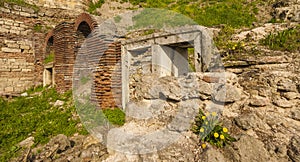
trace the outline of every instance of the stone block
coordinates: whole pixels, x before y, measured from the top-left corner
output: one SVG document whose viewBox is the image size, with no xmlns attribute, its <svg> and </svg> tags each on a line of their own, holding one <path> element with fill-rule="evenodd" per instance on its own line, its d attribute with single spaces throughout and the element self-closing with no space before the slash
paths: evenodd
<svg viewBox="0 0 300 162">
<path fill-rule="evenodd" d="M 25 45 L 21 45 L 20 48 L 22 49 L 29 50 L 30 48 L 30 46 Z"/>
<path fill-rule="evenodd" d="M 20 35 L 20 31 L 11 29 L 10 32 L 11 33 L 15 34 Z"/>
<path fill-rule="evenodd" d="M 11 43 L 18 43 L 16 41 L 10 40 L 4 40 L 5 45 L 6 44 Z"/>
<path fill-rule="evenodd" d="M 16 62 L 16 59 L 8 59 L 8 62 Z"/>
<path fill-rule="evenodd" d="M 0 27 L 0 32 L 4 33 L 8 33 L 9 31 L 9 29 L 3 28 Z"/>
<path fill-rule="evenodd" d="M 22 10 L 21 6 L 15 5 L 14 4 L 13 9 L 17 11 L 21 11 Z"/>
<path fill-rule="evenodd" d="M 11 13 L 15 15 L 20 15 L 20 11 L 17 11 L 11 10 Z"/>
<path fill-rule="evenodd" d="M 2 46 L 1 51 L 9 53 L 20 53 L 21 51 L 21 49 L 17 49 L 11 48 L 3 47 Z"/>
<path fill-rule="evenodd" d="M 10 69 L 8 68 L 2 68 L 4 69 L 0 69 L 0 72 L 10 72 Z"/>
<path fill-rule="evenodd" d="M 13 92 L 14 90 L 14 88 L 12 87 L 7 87 L 3 90 L 6 92 Z"/>
<path fill-rule="evenodd" d="M 5 13 L 10 13 L 10 9 L 4 8 L 1 7 L 0 10 L 1 11 Z"/>
<path fill-rule="evenodd" d="M 31 69 L 22 69 L 22 72 L 31 72 L 33 70 Z"/>
<path fill-rule="evenodd" d="M 0 25 L 3 25 L 4 23 L 4 21 L 0 20 Z"/>
<path fill-rule="evenodd" d="M 8 20 L 4 22 L 5 25 L 12 26 L 13 25 L 13 21 Z"/>
<path fill-rule="evenodd" d="M 27 28 L 29 27 L 25 25 L 20 23 L 20 27 L 23 28 Z"/>
<path fill-rule="evenodd" d="M 20 46 L 17 44 L 12 44 L 10 43 L 6 45 L 10 48 L 17 48 L 17 50 Z"/>
<path fill-rule="evenodd" d="M 18 68 L 14 69 L 11 69 L 12 72 L 21 72 L 22 69 Z"/>
<path fill-rule="evenodd" d="M 29 15 L 31 16 L 29 17 L 37 18 L 38 16 L 38 14 L 34 13 Z"/>
<path fill-rule="evenodd" d="M 20 15 L 26 17 L 30 17 L 32 15 L 30 13 L 22 12 L 20 12 Z"/>
<path fill-rule="evenodd" d="M 22 7 L 21 11 L 22 10 L 24 12 L 26 12 L 32 14 L 35 12 L 34 10 L 30 8 Z"/>
</svg>

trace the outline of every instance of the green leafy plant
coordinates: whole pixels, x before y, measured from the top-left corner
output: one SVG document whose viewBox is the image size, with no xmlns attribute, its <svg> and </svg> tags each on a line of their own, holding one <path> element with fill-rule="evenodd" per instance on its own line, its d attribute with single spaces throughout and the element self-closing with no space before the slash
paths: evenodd
<svg viewBox="0 0 300 162">
<path fill-rule="evenodd" d="M 34 31 L 37 32 L 41 32 L 43 28 L 44 27 L 40 24 L 35 24 L 34 27 Z"/>
<path fill-rule="evenodd" d="M 228 130 L 227 128 L 222 126 L 222 125 L 219 121 L 218 115 L 216 112 L 208 113 L 204 114 L 201 110 L 199 110 L 199 114 L 196 116 L 194 125 L 192 126 L 192 130 L 194 133 L 199 135 L 202 145 L 203 148 L 207 147 L 206 146 L 206 142 L 216 146 L 219 147 L 223 147 L 227 144 L 233 141 L 235 141 L 235 139 L 229 135 Z"/>
<path fill-rule="evenodd" d="M 259 42 L 263 45 L 264 45 L 268 46 L 270 49 L 275 50 L 288 51 L 292 52 L 299 51 L 300 49 L 300 26 L 296 26 L 298 27 L 288 29 L 275 34 L 270 34 L 264 39 Z"/>
<path fill-rule="evenodd" d="M 88 12 L 91 14 L 96 14 L 96 9 L 99 8 L 104 4 L 105 0 L 99 0 L 95 3 L 91 2 L 89 3 Z"/>
</svg>

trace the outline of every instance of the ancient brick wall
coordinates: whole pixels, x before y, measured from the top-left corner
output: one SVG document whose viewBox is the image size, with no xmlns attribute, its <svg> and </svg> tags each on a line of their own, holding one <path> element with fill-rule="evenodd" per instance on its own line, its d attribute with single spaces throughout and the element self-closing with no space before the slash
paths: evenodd
<svg viewBox="0 0 300 162">
<path fill-rule="evenodd" d="M 111 108 L 120 107 L 121 103 L 121 97 L 122 93 L 121 88 L 121 43 L 119 42 L 115 42 L 108 45 L 108 49 L 104 52 L 103 56 L 101 57 L 99 61 L 98 68 L 95 74 L 95 79 L 94 81 L 95 85 L 95 89 L 94 89 L 96 96 L 98 102 L 101 108 Z"/>
<path fill-rule="evenodd" d="M 75 32 L 73 29 L 74 23 L 66 23 L 66 22 L 58 25 L 54 30 L 54 42 L 55 60 L 54 64 L 55 72 L 54 77 L 55 75 L 55 83 L 58 91 L 62 92 L 68 90 L 72 88 L 72 83 L 73 67 L 75 59 L 75 54 L 74 50 L 75 44 Z"/>
</svg>

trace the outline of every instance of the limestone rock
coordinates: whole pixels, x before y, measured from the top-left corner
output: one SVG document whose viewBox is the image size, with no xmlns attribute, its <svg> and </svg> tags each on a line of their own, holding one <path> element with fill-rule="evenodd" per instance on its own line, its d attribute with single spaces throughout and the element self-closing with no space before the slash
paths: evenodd
<svg viewBox="0 0 300 162">
<path fill-rule="evenodd" d="M 294 103 L 290 102 L 284 98 L 276 97 L 273 102 L 276 106 L 283 108 L 290 108 L 294 106 Z"/>
<path fill-rule="evenodd" d="M 64 101 L 58 100 L 54 103 L 54 106 L 60 106 L 64 105 Z"/>
<path fill-rule="evenodd" d="M 298 137 L 293 137 L 290 142 L 290 144 L 289 144 L 287 153 L 290 159 L 294 162 L 300 161 L 300 141 Z"/>
<path fill-rule="evenodd" d="M 234 86 L 230 85 L 223 85 L 225 86 L 221 86 L 213 95 L 213 98 L 217 101 L 219 102 L 230 103 L 237 101 L 241 99 L 241 90 Z"/>
<path fill-rule="evenodd" d="M 237 125 L 244 130 L 247 130 L 252 128 L 256 129 L 259 128 L 265 130 L 269 128 L 256 114 L 252 113 L 248 114 L 244 114 L 238 117 L 237 117 L 234 119 Z"/>
<path fill-rule="evenodd" d="M 300 98 L 300 94 L 295 92 L 287 92 L 282 95 L 289 100 L 291 100 L 295 99 Z"/>
<path fill-rule="evenodd" d="M 298 109 L 293 109 L 295 110 L 291 110 L 291 117 L 292 119 L 300 121 L 300 110 Z"/>
<path fill-rule="evenodd" d="M 263 161 L 270 161 L 270 156 L 269 154 L 264 147 L 264 143 L 252 137 L 245 135 L 241 137 L 240 140 L 235 143 L 234 144 L 238 151 L 240 156 L 240 161 L 243 162 Z"/>
<path fill-rule="evenodd" d="M 19 143 L 19 146 L 22 147 L 30 148 L 34 143 L 34 137 L 29 137 Z"/>
<path fill-rule="evenodd" d="M 297 87 L 295 83 L 290 80 L 280 80 L 277 84 L 277 89 L 280 90 L 290 92 L 297 92 Z"/>
<path fill-rule="evenodd" d="M 258 96 L 255 96 L 251 98 L 250 101 L 250 105 L 255 107 L 259 107 L 266 106 L 267 103 L 269 102 L 267 98 L 262 97 Z"/>
<path fill-rule="evenodd" d="M 48 144 L 49 146 L 53 146 L 58 144 L 57 152 L 58 150 L 58 152 L 62 152 L 66 150 L 71 147 L 71 144 L 69 140 L 68 141 L 68 137 L 62 134 L 60 134 L 56 136 L 50 140 Z"/>
<path fill-rule="evenodd" d="M 221 151 L 213 147 L 209 147 L 206 151 L 203 152 L 200 156 L 199 162 L 228 162 L 231 160 L 226 159 Z"/>
</svg>

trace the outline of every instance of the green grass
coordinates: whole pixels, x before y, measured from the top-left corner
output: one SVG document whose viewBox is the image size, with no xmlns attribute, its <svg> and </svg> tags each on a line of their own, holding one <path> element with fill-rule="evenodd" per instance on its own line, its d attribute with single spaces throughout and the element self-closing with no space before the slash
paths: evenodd
<svg viewBox="0 0 300 162">
<path fill-rule="evenodd" d="M 99 0 L 95 3 L 91 2 L 90 3 L 88 7 L 88 12 L 91 14 L 96 14 L 96 9 L 99 8 L 104 4 L 105 0 Z"/>
<path fill-rule="evenodd" d="M 110 122 L 111 123 L 114 125 L 120 126 L 124 125 L 125 121 L 125 114 L 121 109 L 117 108 L 113 109 L 105 109 L 104 108 L 103 113 Z"/>
<path fill-rule="evenodd" d="M 182 14 L 191 18 L 197 23 L 201 25 L 208 26 L 214 26 L 222 24 L 228 25 L 237 28 L 245 26 L 247 27 L 251 26 L 254 21 L 256 21 L 255 14 L 259 13 L 258 12 L 257 5 L 262 1 L 258 0 L 250 2 L 246 0 L 184 0 L 180 1 L 174 0 L 129 0 L 133 5 L 139 4 L 146 8 L 161 8 L 171 10 Z M 155 19 L 159 22 L 166 20 L 168 18 L 168 14 L 162 13 L 151 13 L 148 18 L 144 16 L 145 20 L 139 20 L 142 22 L 136 22 L 139 24 L 144 23 L 144 24 L 156 22 L 150 19 Z M 169 19 L 174 22 L 169 23 L 172 24 L 176 21 L 182 21 L 182 19 Z M 151 20 L 148 23 L 147 20 Z M 142 15 L 146 13 L 141 13 Z"/>
<path fill-rule="evenodd" d="M 164 27 L 169 27 L 182 26 L 188 24 L 190 24 L 191 25 L 196 23 L 192 21 L 192 20 L 178 13 L 167 10 L 159 9 L 146 9 L 142 11 L 141 12 L 141 13 L 133 17 L 133 22 L 134 20 L 135 24 L 133 27 L 130 27 L 134 29 L 151 28 L 160 29 Z"/>
<path fill-rule="evenodd" d="M 46 90 L 38 86 L 37 88 L 28 90 L 28 94 L 32 94 L 38 92 L 41 94 L 30 97 L 17 97 L 8 102 L 0 97 L 0 120 L 1 126 L 0 139 L 0 161 L 9 161 L 9 159 L 17 155 L 19 149 L 18 143 L 30 136 L 34 137 L 35 145 L 40 144 L 44 144 L 49 141 L 50 138 L 58 134 L 64 134 L 71 137 L 74 133 L 87 134 L 87 131 L 82 127 L 77 126 L 80 122 L 79 118 L 75 118 L 71 115 L 75 113 L 75 107 L 72 103 L 72 94 L 70 91 L 63 94 L 58 94 L 54 88 L 48 89 Z M 63 108 L 54 107 L 49 103 L 53 103 L 58 99 L 66 102 Z"/>
<path fill-rule="evenodd" d="M 300 51 L 300 26 L 296 26 L 298 27 L 288 29 L 278 33 L 274 34 L 270 34 L 264 39 L 259 42 L 263 45 L 269 46 L 268 47 L 273 50 L 288 51 L 293 52 Z"/>
<path fill-rule="evenodd" d="M 37 11 L 38 13 L 39 9 L 36 5 L 33 5 L 29 4 L 23 0 L 1 0 L 0 2 L 0 6 L 4 6 L 4 3 L 12 4 L 14 5 L 18 5 L 24 7 L 32 8 L 36 13 Z"/>
<path fill-rule="evenodd" d="M 53 52 L 51 53 L 45 58 L 44 63 L 46 64 L 54 61 L 55 58 L 55 54 Z"/>
</svg>

